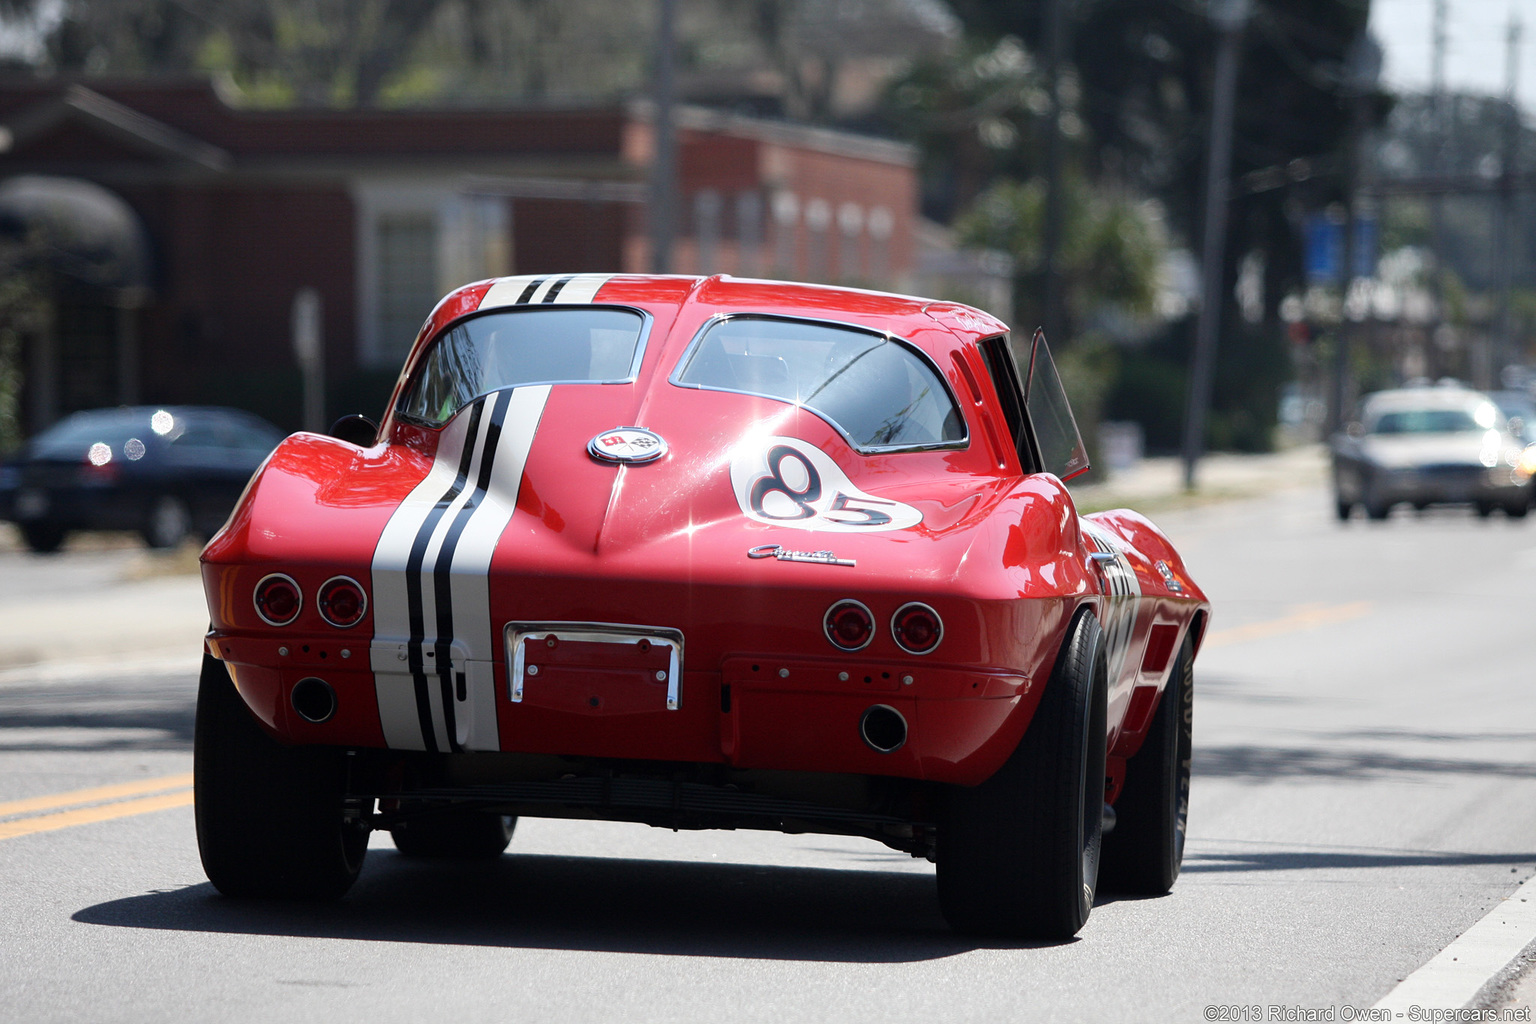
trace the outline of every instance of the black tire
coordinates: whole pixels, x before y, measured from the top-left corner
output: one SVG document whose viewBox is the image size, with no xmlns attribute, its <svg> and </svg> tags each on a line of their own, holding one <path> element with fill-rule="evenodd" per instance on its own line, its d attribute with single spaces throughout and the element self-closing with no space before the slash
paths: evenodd
<svg viewBox="0 0 1536 1024">
<path fill-rule="evenodd" d="M 1125 783 L 1115 804 L 1116 826 L 1104 840 L 1100 879 L 1102 889 L 1130 895 L 1161 895 L 1169 892 L 1178 876 L 1185 846 L 1191 775 L 1193 684 L 1193 643 L 1187 637 L 1179 654 L 1142 747 L 1127 763 Z"/>
<path fill-rule="evenodd" d="M 1528 503 L 1522 502 L 1517 502 L 1505 505 L 1505 512 L 1508 517 L 1514 519 L 1522 519 L 1527 516 L 1529 509 Z"/>
<path fill-rule="evenodd" d="M 1341 497 L 1336 497 L 1335 504 L 1335 512 L 1336 516 L 1339 521 L 1348 521 L 1351 517 L 1353 507 L 1353 503 L 1346 500 Z"/>
<path fill-rule="evenodd" d="M 213 885 L 227 896 L 325 900 L 340 897 L 355 881 L 367 851 L 367 829 L 344 819 L 346 752 L 336 748 L 284 746 L 264 733 L 238 694 L 223 663 L 205 654 L 200 681 L 194 743 L 195 823 L 203 867 Z"/>
<path fill-rule="evenodd" d="M 1018 747 L 1000 770 L 980 786 L 950 788 L 938 837 L 937 880 L 941 909 L 950 925 L 960 931 L 1036 939 L 1066 939 L 1077 933 L 1088 919 L 1096 890 L 1103 818 L 1107 682 L 1107 663 L 1101 628 L 1095 616 L 1083 610 L 1074 621 L 1031 723 Z"/>
<path fill-rule="evenodd" d="M 185 501 L 172 495 L 160 495 L 151 504 L 144 524 L 140 531 L 142 537 L 148 546 L 155 549 L 173 549 L 180 546 L 192 531 L 191 514 Z"/>
<path fill-rule="evenodd" d="M 390 830 L 396 848 L 402 855 L 414 858 L 468 860 L 488 860 L 498 858 L 509 845 L 516 823 L 515 817 L 480 811 L 459 811 L 444 809 L 403 821 Z"/>
<path fill-rule="evenodd" d="M 46 554 L 57 552 L 65 540 L 67 532 L 63 527 L 55 523 L 40 521 L 20 523 L 20 530 L 24 541 L 29 549 L 35 553 Z"/>
<path fill-rule="evenodd" d="M 1475 506 L 1475 513 L 1480 518 L 1487 518 L 1491 516 L 1495 506 L 1492 502 L 1486 501 L 1478 501 Z"/>
</svg>

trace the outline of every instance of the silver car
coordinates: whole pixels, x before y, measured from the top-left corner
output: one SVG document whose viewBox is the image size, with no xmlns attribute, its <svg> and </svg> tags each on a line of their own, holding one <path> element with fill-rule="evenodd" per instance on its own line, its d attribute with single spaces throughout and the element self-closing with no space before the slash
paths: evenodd
<svg viewBox="0 0 1536 1024">
<path fill-rule="evenodd" d="M 1525 517 L 1532 501 L 1532 474 L 1536 469 L 1536 445 L 1528 451 L 1521 439 L 1511 434 L 1505 416 L 1487 395 L 1461 386 L 1443 385 L 1378 392 L 1362 399 L 1360 419 L 1334 438 L 1332 448 L 1336 511 L 1341 521 L 1349 518 L 1355 505 L 1362 505 L 1370 519 L 1385 519 L 1397 503 L 1407 502 L 1419 509 L 1438 503 L 1471 503 L 1482 517 L 1501 507 L 1510 518 Z"/>
</svg>

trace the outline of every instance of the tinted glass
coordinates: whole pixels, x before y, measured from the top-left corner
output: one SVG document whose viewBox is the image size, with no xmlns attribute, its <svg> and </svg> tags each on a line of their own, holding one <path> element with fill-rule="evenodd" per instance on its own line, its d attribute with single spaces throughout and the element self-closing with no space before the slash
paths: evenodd
<svg viewBox="0 0 1536 1024">
<path fill-rule="evenodd" d="M 1029 376 L 1026 386 L 1026 405 L 1040 451 L 1045 471 L 1053 473 L 1064 481 L 1086 472 L 1089 467 L 1087 452 L 1080 435 L 1063 387 L 1043 335 L 1037 332 L 1034 339 Z"/>
<path fill-rule="evenodd" d="M 398 409 L 404 416 L 435 425 L 444 423 L 474 398 L 504 388 L 537 383 L 618 383 L 631 378 L 644 324 L 643 316 L 630 310 L 567 308 L 563 309 L 526 309 L 493 313 L 460 322 L 437 339 L 421 363 Z"/>
<path fill-rule="evenodd" d="M 1475 407 L 1444 409 L 1414 409 L 1385 411 L 1376 416 L 1367 426 L 1369 433 L 1388 434 L 1479 432 L 1491 429 L 1502 429 L 1505 425 L 1503 415 L 1490 403 L 1482 403 Z"/>
<path fill-rule="evenodd" d="M 965 424 L 946 387 L 931 366 L 911 349 L 880 334 L 826 324 L 743 316 L 717 321 L 696 346 L 677 378 L 679 384 L 760 395 L 803 405 L 835 424 L 856 447 L 881 449 L 956 444 L 966 440 Z"/>
</svg>

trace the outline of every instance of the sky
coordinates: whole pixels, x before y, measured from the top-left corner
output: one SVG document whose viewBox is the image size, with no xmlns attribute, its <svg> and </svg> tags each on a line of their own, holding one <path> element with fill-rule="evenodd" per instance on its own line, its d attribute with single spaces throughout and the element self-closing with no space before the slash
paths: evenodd
<svg viewBox="0 0 1536 1024">
<path fill-rule="evenodd" d="M 1447 0 L 1445 75 L 1448 89 L 1498 95 L 1505 93 L 1506 31 L 1512 13 L 1524 24 L 1517 71 L 1519 100 L 1529 110 L 1536 109 L 1536 0 Z M 1388 86 L 1415 91 L 1428 91 L 1432 72 L 1432 36 L 1434 0 L 1371 0 L 1370 28 L 1384 50 L 1383 78 Z"/>
</svg>

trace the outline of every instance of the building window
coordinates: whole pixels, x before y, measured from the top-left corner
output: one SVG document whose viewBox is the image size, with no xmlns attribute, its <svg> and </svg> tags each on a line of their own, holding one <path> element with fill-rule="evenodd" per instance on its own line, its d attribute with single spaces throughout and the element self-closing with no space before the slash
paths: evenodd
<svg viewBox="0 0 1536 1024">
<path fill-rule="evenodd" d="M 870 240 L 869 272 L 873 282 L 887 285 L 891 274 L 890 259 L 890 240 L 894 230 L 894 217 L 891 210 L 882 206 L 877 206 L 870 211 L 868 219 L 868 232 Z"/>
<path fill-rule="evenodd" d="M 419 213 L 382 214 L 377 221 L 378 287 L 378 329 L 376 361 L 386 364 L 400 364 L 408 352 L 420 327 L 440 296 L 438 265 L 438 232 L 434 215 Z"/>
<path fill-rule="evenodd" d="M 763 233 L 761 196 L 755 190 L 737 194 L 735 205 L 736 222 L 739 248 L 737 274 L 750 277 L 758 275 L 761 271 Z"/>
<path fill-rule="evenodd" d="M 828 254 L 830 229 L 832 218 L 831 206 L 826 200 L 817 198 L 806 203 L 805 220 L 808 231 L 807 279 L 816 282 L 825 282 L 829 276 Z"/>
<path fill-rule="evenodd" d="M 786 278 L 796 277 L 796 227 L 799 216 L 799 198 L 792 192 L 784 191 L 776 194 L 773 199 L 773 214 L 775 225 L 775 272 L 780 276 Z"/>
<path fill-rule="evenodd" d="M 697 269 L 700 274 L 709 275 L 717 272 L 719 243 L 721 232 L 722 201 L 719 193 L 711 189 L 697 191 L 694 197 L 694 222 L 697 251 Z"/>
<path fill-rule="evenodd" d="M 851 202 L 845 202 L 839 206 L 837 216 L 840 237 L 839 252 L 840 278 L 846 282 L 857 282 L 861 280 L 863 271 L 860 249 L 864 222 L 863 210 L 859 205 Z"/>
<path fill-rule="evenodd" d="M 510 207 L 504 197 L 463 192 L 455 179 L 407 183 L 363 180 L 353 183 L 352 193 L 357 212 L 357 285 L 360 365 L 397 371 L 423 322 L 443 295 L 469 282 L 508 274 L 511 258 Z"/>
</svg>

